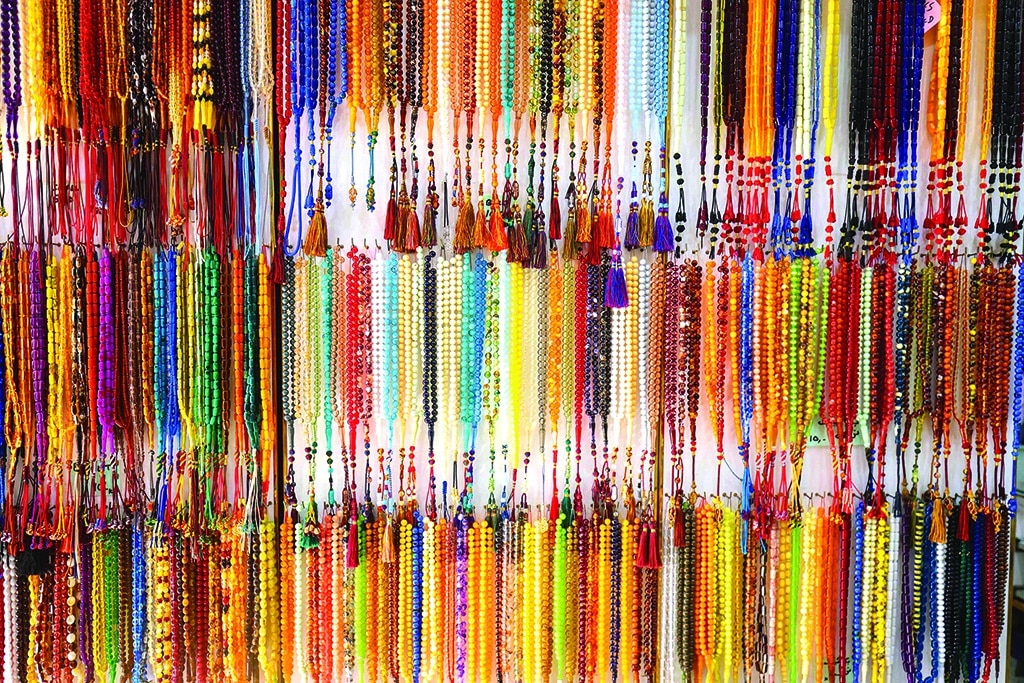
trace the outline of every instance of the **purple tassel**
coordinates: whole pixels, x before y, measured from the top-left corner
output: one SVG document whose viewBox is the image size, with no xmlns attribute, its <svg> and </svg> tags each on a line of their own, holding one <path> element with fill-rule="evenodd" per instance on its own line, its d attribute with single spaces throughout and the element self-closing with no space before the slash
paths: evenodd
<svg viewBox="0 0 1024 683">
<path fill-rule="evenodd" d="M 629 250 L 635 249 L 640 247 L 639 232 L 639 215 L 634 205 L 630 210 L 627 220 L 627 227 L 624 239 L 624 247 Z"/>
<path fill-rule="evenodd" d="M 610 308 L 626 308 L 628 305 L 628 298 L 623 268 L 616 255 L 606 281 L 605 296 L 605 305 Z"/>
<path fill-rule="evenodd" d="M 660 253 L 672 252 L 673 246 L 672 228 L 666 211 L 660 211 L 655 223 L 654 238 L 654 242 L 653 246 L 654 250 Z"/>
</svg>

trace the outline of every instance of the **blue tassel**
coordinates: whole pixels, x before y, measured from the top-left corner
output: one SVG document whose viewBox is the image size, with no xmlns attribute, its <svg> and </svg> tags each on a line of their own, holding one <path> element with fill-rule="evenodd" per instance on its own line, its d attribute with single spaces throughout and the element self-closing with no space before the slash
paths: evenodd
<svg viewBox="0 0 1024 683">
<path fill-rule="evenodd" d="M 627 220 L 627 227 L 624 239 L 624 247 L 630 250 L 635 249 L 640 247 L 639 232 L 639 215 L 634 206 L 630 211 Z"/>
<path fill-rule="evenodd" d="M 628 300 L 624 272 L 616 256 L 615 261 L 609 271 L 608 277 L 606 281 L 605 296 L 605 305 L 610 308 L 624 308 L 628 306 Z"/>
<path fill-rule="evenodd" d="M 741 534 L 741 551 L 745 556 L 748 552 L 749 532 L 752 506 L 753 490 L 749 466 L 744 466 L 742 490 L 741 517 L 742 521 Z"/>
<path fill-rule="evenodd" d="M 799 245 L 798 256 L 809 256 L 813 255 L 813 248 L 811 247 L 813 231 L 812 214 L 808 211 L 803 213 L 800 224 L 799 233 Z"/>
<path fill-rule="evenodd" d="M 769 244 L 775 251 L 777 258 L 781 257 L 781 251 L 785 245 L 785 238 L 783 231 L 782 217 L 778 210 L 778 203 L 777 198 L 772 216 L 771 225 L 769 233 Z"/>
<path fill-rule="evenodd" d="M 654 238 L 654 242 L 653 246 L 654 250 L 660 253 L 672 252 L 673 246 L 672 227 L 666 211 L 660 211 L 655 223 Z"/>
</svg>

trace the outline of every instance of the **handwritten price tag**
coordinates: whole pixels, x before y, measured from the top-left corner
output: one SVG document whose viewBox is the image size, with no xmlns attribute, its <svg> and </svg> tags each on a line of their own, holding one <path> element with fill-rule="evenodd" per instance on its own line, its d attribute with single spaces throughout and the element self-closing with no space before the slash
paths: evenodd
<svg viewBox="0 0 1024 683">
<path fill-rule="evenodd" d="M 924 30 L 926 33 L 931 29 L 938 24 L 941 16 L 942 8 L 939 0 L 926 0 L 924 20 Z"/>
</svg>

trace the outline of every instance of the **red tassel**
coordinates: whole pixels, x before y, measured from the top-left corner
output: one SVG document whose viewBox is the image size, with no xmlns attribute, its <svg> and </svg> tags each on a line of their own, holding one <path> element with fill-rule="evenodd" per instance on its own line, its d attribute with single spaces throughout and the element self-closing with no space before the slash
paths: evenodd
<svg viewBox="0 0 1024 683">
<path fill-rule="evenodd" d="M 958 532 L 957 536 L 959 540 L 965 542 L 969 541 L 970 516 L 969 507 L 967 500 L 963 500 L 960 504 L 960 512 L 958 522 Z"/>
<path fill-rule="evenodd" d="M 560 206 L 557 197 L 553 196 L 551 200 L 549 218 L 548 233 L 550 240 L 558 240 L 562 238 L 562 230 Z"/>
<path fill-rule="evenodd" d="M 384 239 L 389 242 L 394 239 L 398 214 L 398 206 L 396 200 L 393 195 L 389 200 L 387 205 L 385 218 Z"/>
<path fill-rule="evenodd" d="M 284 279 L 283 267 L 284 249 L 283 237 L 285 228 L 283 213 L 278 220 L 278 228 L 277 239 L 271 262 L 270 273 L 270 278 L 271 282 L 278 285 L 283 283 Z"/>
<path fill-rule="evenodd" d="M 652 525 L 649 532 L 648 545 L 648 556 L 646 564 L 646 568 L 656 569 L 660 569 L 661 565 L 660 554 L 660 550 L 658 540 L 658 530 Z"/>
<path fill-rule="evenodd" d="M 676 510 L 673 528 L 673 546 L 677 548 L 685 546 L 685 540 L 683 522 L 683 515 L 681 514 L 681 510 Z"/>
<path fill-rule="evenodd" d="M 611 248 L 615 246 L 615 236 L 612 217 L 609 209 L 606 206 L 599 211 L 597 219 L 594 240 L 597 245 L 602 248 Z"/>
<path fill-rule="evenodd" d="M 346 567 L 350 568 L 354 568 L 359 566 L 358 540 L 358 526 L 355 520 L 350 521 L 347 546 Z"/>
<path fill-rule="evenodd" d="M 635 565 L 640 568 L 647 568 L 649 538 L 649 532 L 647 527 L 645 524 L 641 531 L 636 554 Z"/>
</svg>

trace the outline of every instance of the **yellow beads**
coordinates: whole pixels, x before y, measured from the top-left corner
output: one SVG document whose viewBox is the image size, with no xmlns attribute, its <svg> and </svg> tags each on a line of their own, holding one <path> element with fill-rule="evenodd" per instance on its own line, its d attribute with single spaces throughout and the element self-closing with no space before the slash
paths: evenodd
<svg viewBox="0 0 1024 683">
<path fill-rule="evenodd" d="M 412 528 L 408 520 L 402 519 L 399 524 L 399 539 L 398 568 L 399 575 L 398 598 L 398 612 L 397 653 L 399 660 L 399 669 L 402 680 L 411 680 L 412 676 L 411 668 L 412 664 L 411 624 L 412 616 Z"/>
</svg>

